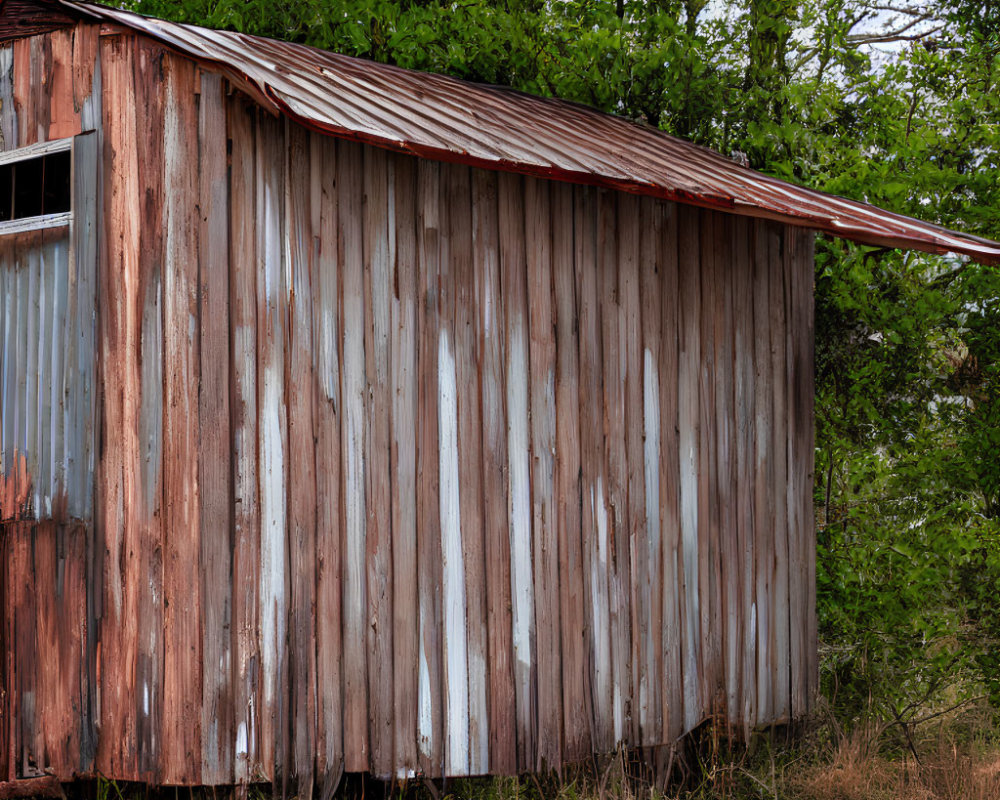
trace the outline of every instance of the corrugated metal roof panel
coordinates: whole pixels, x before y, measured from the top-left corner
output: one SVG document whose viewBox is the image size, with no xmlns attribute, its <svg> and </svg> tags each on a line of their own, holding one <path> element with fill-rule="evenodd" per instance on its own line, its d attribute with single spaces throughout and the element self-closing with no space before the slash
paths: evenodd
<svg viewBox="0 0 1000 800">
<path fill-rule="evenodd" d="M 71 0 L 59 0 L 59 5 L 80 15 L 120 24 L 155 38 L 200 61 L 215 65 L 260 101 L 311 128 L 352 139 L 431 158 L 615 188 L 748 215 L 770 218 L 874 245 L 966 254 L 987 263 L 1000 263 L 1000 244 L 776 179 L 741 166 L 715 152 L 669 136 L 661 131 L 575 104 L 386 65 L 265 38 L 169 22 Z"/>
</svg>

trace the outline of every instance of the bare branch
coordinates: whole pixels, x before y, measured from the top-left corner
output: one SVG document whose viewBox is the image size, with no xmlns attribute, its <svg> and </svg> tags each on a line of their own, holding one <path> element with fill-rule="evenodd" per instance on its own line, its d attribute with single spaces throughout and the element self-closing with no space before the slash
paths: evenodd
<svg viewBox="0 0 1000 800">
<path fill-rule="evenodd" d="M 804 49 L 793 63 L 790 69 L 791 73 L 795 74 L 818 53 L 819 49 L 818 47 L 810 47 Z"/>
<path fill-rule="evenodd" d="M 869 7 L 873 10 L 887 11 L 924 19 L 928 18 L 932 14 L 925 8 L 918 7 L 914 8 L 898 7 L 890 5 L 873 5 Z"/>
<path fill-rule="evenodd" d="M 860 34 L 847 37 L 847 42 L 852 45 L 887 43 L 902 41 L 919 41 L 927 38 L 941 31 L 945 26 L 942 24 L 923 32 L 909 35 L 903 35 L 904 31 L 913 26 L 909 25 L 898 31 L 882 34 Z"/>
</svg>

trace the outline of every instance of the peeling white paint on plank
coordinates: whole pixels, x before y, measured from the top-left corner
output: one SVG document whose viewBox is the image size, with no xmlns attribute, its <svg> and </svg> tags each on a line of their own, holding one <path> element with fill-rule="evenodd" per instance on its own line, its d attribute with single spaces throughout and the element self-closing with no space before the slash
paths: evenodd
<svg viewBox="0 0 1000 800">
<path fill-rule="evenodd" d="M 531 707 L 531 676 L 533 657 L 534 619 L 534 596 L 532 575 L 531 496 L 529 460 L 528 385 L 527 348 L 524 319 L 520 312 L 514 310 L 510 326 L 507 369 L 508 447 L 510 486 L 509 511 L 512 565 L 511 576 L 513 643 L 515 670 L 515 688 L 519 710 L 518 719 L 522 719 L 521 709 Z"/>
<path fill-rule="evenodd" d="M 644 431 L 643 447 L 644 457 L 646 528 L 648 555 L 649 582 L 645 589 L 650 592 L 650 603 L 655 600 L 660 576 L 659 565 L 661 558 L 660 493 L 660 390 L 657 361 L 648 347 L 644 351 L 643 379 Z M 650 723 L 649 695 L 651 690 L 647 683 L 661 679 L 655 672 L 656 658 L 652 652 L 653 638 L 650 631 L 647 642 L 643 643 L 646 649 L 647 669 L 639 688 L 640 714 L 640 724 L 643 731 L 648 731 Z"/>
<path fill-rule="evenodd" d="M 679 249 L 680 279 L 679 296 L 680 300 L 679 331 L 680 350 L 678 367 L 679 423 L 681 568 L 683 577 L 683 656 L 684 730 L 689 731 L 699 724 L 704 713 L 700 692 L 701 644 L 698 546 L 699 530 L 698 507 L 699 483 L 699 403 L 700 349 L 698 335 L 700 322 L 697 315 L 699 294 L 697 249 L 698 231 L 695 225 L 685 231 L 682 221 Z M 680 219 L 690 225 L 697 218 L 693 212 L 685 210 Z"/>
<path fill-rule="evenodd" d="M 288 577 L 285 535 L 287 519 L 285 472 L 287 417 L 284 388 L 283 283 L 285 260 L 283 253 L 280 199 L 283 193 L 280 177 L 270 172 L 266 163 L 261 163 L 258 175 L 258 202 L 262 203 L 262 227 L 260 231 L 261 281 L 259 285 L 259 328 L 264 334 L 258 341 L 260 366 L 258 392 L 260 467 L 261 555 L 260 588 L 260 617 L 263 706 L 270 711 L 276 705 L 278 693 L 282 691 L 279 672 L 285 646 L 287 607 L 285 585 Z"/>
<path fill-rule="evenodd" d="M 612 674 L 610 644 L 609 592 L 608 585 L 609 564 L 608 549 L 608 517 L 602 476 L 598 474 L 596 485 L 590 488 L 591 512 L 595 520 L 596 546 L 591 563 L 591 599 L 593 642 L 595 717 L 605 720 L 609 717 L 607 705 L 611 697 Z M 606 742 L 604 747 L 614 743 Z"/>
<path fill-rule="evenodd" d="M 446 733 L 445 769 L 448 774 L 460 775 L 469 773 L 469 699 L 465 572 L 462 546 L 460 518 L 457 391 L 454 357 L 446 328 L 439 332 L 438 369 L 438 390 L 440 510 L 442 543 L 444 621 L 445 707 Z"/>
</svg>

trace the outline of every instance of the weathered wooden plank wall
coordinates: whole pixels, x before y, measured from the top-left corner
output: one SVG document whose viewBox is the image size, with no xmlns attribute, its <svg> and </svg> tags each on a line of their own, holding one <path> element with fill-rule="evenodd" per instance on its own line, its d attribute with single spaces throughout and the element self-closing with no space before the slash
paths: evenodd
<svg viewBox="0 0 1000 800">
<path fill-rule="evenodd" d="M 5 776 L 96 771 L 118 779 L 217 784 L 265 779 L 331 789 L 344 769 L 385 775 L 506 773 L 552 766 L 626 745 L 664 747 L 713 714 L 745 729 L 802 714 L 816 682 L 811 514 L 811 235 L 795 229 L 608 191 L 425 161 L 315 134 L 268 115 L 211 73 L 132 35 L 83 26 L 0 49 L 0 96 L 15 100 L 0 110 L 5 147 L 100 126 L 104 144 L 98 331 L 100 460 L 96 465 L 96 508 L 71 513 L 74 524 L 13 522 L 3 525 L 1 763 Z M 57 364 L 18 348 L 19 320 L 32 309 L 27 272 L 3 269 L 3 373 L 42 380 Z M 50 433 L 23 383 L 0 403 L 5 491 L 19 486 L 8 426 Z M 39 90 L 33 54 L 53 65 L 54 92 L 86 95 L 72 114 Z M 41 652 L 59 652 L 60 669 L 36 670 Z"/>
</svg>

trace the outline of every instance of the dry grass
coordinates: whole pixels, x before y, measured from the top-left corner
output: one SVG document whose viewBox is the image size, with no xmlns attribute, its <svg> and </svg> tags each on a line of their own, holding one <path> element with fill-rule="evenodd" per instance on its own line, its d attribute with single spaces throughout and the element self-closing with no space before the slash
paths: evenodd
<svg viewBox="0 0 1000 800">
<path fill-rule="evenodd" d="M 896 727 L 874 724 L 855 726 L 847 733 L 833 720 L 817 727 L 811 736 L 794 744 L 781 744 L 764 736 L 752 754 L 738 747 L 730 751 L 711 736 L 685 786 L 665 793 L 642 781 L 636 781 L 621 754 L 596 774 L 592 772 L 544 785 L 532 784 L 527 793 L 517 791 L 518 780 L 490 797 L 475 800 L 965 800 L 1000 800 L 1000 732 L 995 728 L 996 712 L 984 706 L 938 718 L 915 731 L 912 743 L 919 759 L 904 745 Z"/>
<path fill-rule="evenodd" d="M 967 717 L 945 721 L 914 742 L 919 760 L 911 754 L 887 755 L 881 750 L 886 730 L 873 731 L 859 726 L 851 734 L 838 737 L 825 756 L 821 755 L 813 763 L 790 774 L 786 780 L 787 796 L 796 800 L 1000 800 L 1000 739 L 988 722 Z"/>
</svg>

